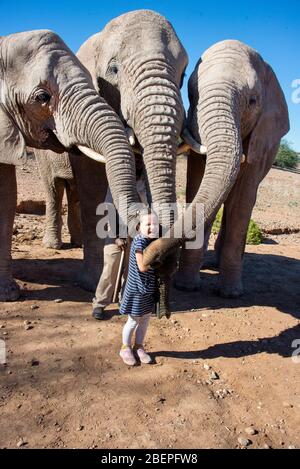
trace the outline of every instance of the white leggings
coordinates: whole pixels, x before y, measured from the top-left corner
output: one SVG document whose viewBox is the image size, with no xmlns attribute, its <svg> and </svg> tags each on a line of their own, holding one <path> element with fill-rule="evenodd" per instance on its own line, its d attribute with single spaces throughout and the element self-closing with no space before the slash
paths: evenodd
<svg viewBox="0 0 300 469">
<path fill-rule="evenodd" d="M 135 330 L 135 343 L 139 345 L 143 345 L 144 340 L 147 330 L 149 324 L 150 316 L 151 318 L 151 313 L 139 317 L 128 315 L 128 319 L 123 329 L 122 337 L 123 345 L 131 346 L 133 334 Z"/>
</svg>

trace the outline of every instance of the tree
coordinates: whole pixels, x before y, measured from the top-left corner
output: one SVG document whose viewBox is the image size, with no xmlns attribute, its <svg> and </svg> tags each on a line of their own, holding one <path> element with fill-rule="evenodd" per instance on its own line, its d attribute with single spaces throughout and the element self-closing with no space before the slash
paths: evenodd
<svg viewBox="0 0 300 469">
<path fill-rule="evenodd" d="M 280 145 L 277 155 L 275 159 L 274 165 L 283 168 L 296 168 L 298 161 L 298 156 L 296 152 L 292 149 L 289 143 L 285 140 L 284 139 Z"/>
</svg>

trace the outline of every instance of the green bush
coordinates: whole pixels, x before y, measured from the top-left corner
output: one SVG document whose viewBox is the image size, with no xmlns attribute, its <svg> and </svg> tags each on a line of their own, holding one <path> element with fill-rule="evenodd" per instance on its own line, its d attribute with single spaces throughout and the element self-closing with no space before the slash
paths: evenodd
<svg viewBox="0 0 300 469">
<path fill-rule="evenodd" d="M 218 212 L 213 224 L 212 228 L 212 232 L 215 236 L 216 235 L 219 233 L 221 226 L 222 217 L 223 213 L 223 209 L 220 209 Z"/>
<path fill-rule="evenodd" d="M 262 235 L 261 231 L 259 227 L 255 221 L 251 219 L 248 227 L 247 238 L 246 243 L 252 245 L 257 245 L 261 244 L 262 240 Z"/>
<path fill-rule="evenodd" d="M 277 155 L 275 159 L 274 165 L 283 168 L 296 168 L 297 166 L 298 160 L 298 156 L 296 152 L 292 149 L 290 145 L 287 141 L 283 140 L 279 148 Z"/>
<path fill-rule="evenodd" d="M 261 244 L 262 240 L 262 235 L 261 231 L 259 227 L 255 221 L 251 219 L 248 228 L 246 243 L 252 245 L 257 245 Z M 221 227 L 222 216 L 223 214 L 223 209 L 220 209 L 217 215 L 213 224 L 212 231 L 212 233 L 216 235 L 219 231 Z"/>
</svg>

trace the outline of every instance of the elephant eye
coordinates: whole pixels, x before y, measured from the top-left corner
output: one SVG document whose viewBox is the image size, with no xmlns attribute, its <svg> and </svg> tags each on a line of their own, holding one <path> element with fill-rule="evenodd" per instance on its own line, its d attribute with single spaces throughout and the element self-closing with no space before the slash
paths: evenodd
<svg viewBox="0 0 300 469">
<path fill-rule="evenodd" d="M 51 98 L 50 94 L 48 92 L 44 91 L 37 93 L 34 100 L 38 102 L 38 103 L 45 104 L 49 102 Z"/>
<path fill-rule="evenodd" d="M 115 58 L 110 61 L 110 62 L 107 69 L 107 74 L 112 75 L 117 75 L 118 73 L 118 66 Z"/>
<path fill-rule="evenodd" d="M 118 69 L 116 65 L 113 65 L 110 69 L 111 72 L 115 74 L 119 73 L 118 72 Z"/>
<path fill-rule="evenodd" d="M 252 106 L 256 104 L 257 102 L 257 98 L 254 96 L 250 98 L 249 102 L 250 106 Z"/>
</svg>

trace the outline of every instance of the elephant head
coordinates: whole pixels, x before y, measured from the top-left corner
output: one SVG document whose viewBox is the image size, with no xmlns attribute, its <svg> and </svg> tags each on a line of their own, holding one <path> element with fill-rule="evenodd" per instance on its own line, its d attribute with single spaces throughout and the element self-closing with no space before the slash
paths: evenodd
<svg viewBox="0 0 300 469">
<path fill-rule="evenodd" d="M 235 182 L 242 162 L 246 158 L 245 165 L 267 165 L 268 152 L 278 146 L 282 137 L 289 129 L 288 111 L 284 96 L 273 70 L 261 57 L 257 52 L 239 41 L 230 40 L 218 43 L 207 50 L 197 64 L 188 84 L 190 105 L 185 133 L 188 142 L 197 153 L 202 153 L 201 142 L 207 150 L 205 173 L 194 201 L 186 211 L 183 220 L 179 219 L 168 234 L 169 239 L 163 239 L 153 242 L 147 252 L 147 262 L 151 263 L 163 258 L 170 250 L 187 239 L 192 239 L 197 228 L 196 212 L 195 208 L 197 203 L 204 204 L 204 229 L 211 223 Z M 184 233 L 181 239 L 175 238 L 174 233 L 178 233 L 178 227 L 187 226 L 187 220 L 192 218 L 192 231 Z"/>
<path fill-rule="evenodd" d="M 132 203 L 138 200 L 135 188 L 135 167 L 133 155 L 128 143 L 121 120 L 107 103 L 95 91 L 90 74 L 56 34 L 46 30 L 41 30 L 16 34 L 0 38 L 0 163 L 17 164 L 24 159 L 26 145 L 36 148 L 52 150 L 61 153 L 67 149 L 77 146 L 84 152 L 96 158 L 101 154 L 105 157 L 108 178 L 114 190 L 115 199 L 125 194 Z M 126 173 L 122 185 L 118 184 L 116 170 L 121 161 Z"/>
<path fill-rule="evenodd" d="M 184 119 L 184 111 L 180 91 L 185 69 L 188 62 L 187 55 L 172 26 L 163 16 L 149 10 L 137 10 L 120 16 L 109 22 L 103 30 L 86 41 L 76 55 L 91 73 L 95 87 L 120 116 L 126 126 L 132 129 L 141 148 L 146 169 L 152 203 L 172 203 L 176 202 L 175 183 L 175 170 L 177 145 Z"/>
</svg>

